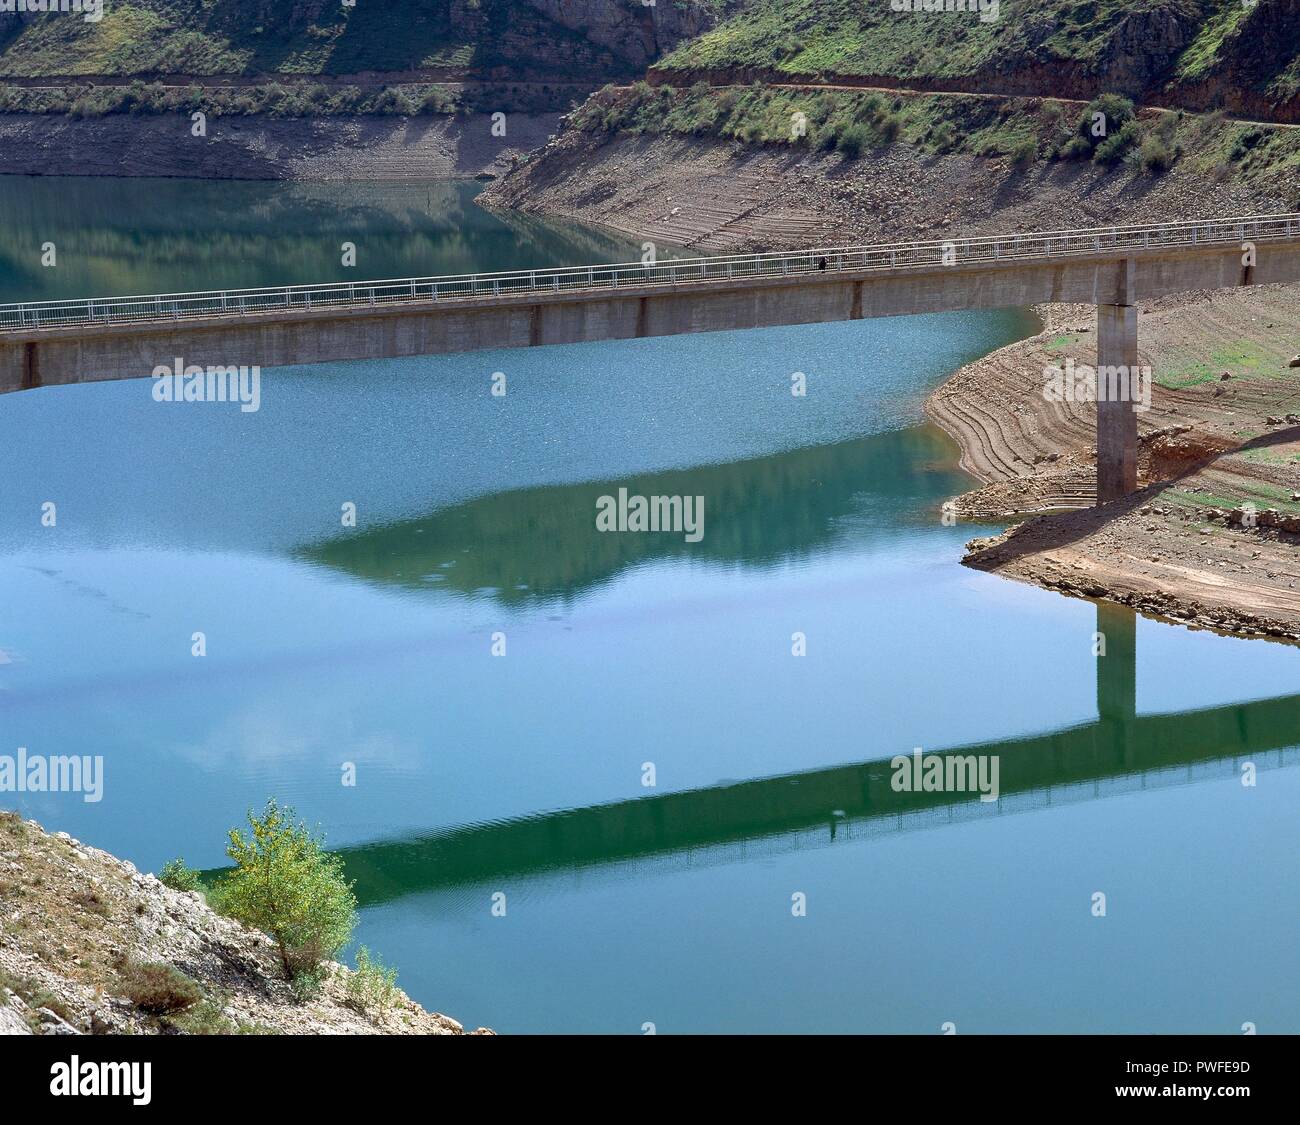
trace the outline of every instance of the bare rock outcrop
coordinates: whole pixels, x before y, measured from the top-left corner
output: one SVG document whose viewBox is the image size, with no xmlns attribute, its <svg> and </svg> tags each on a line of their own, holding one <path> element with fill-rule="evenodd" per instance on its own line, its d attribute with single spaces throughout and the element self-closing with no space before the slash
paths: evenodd
<svg viewBox="0 0 1300 1125">
<path fill-rule="evenodd" d="M 174 890 L 123 860 L 8 812 L 0 815 L 0 1034 L 234 1034 L 463 1034 L 460 1022 L 426 1010 L 399 991 L 381 1007 L 359 1007 L 348 986 L 354 972 L 339 964 L 326 961 L 319 990 L 305 999 L 285 980 L 271 939 L 211 910 L 198 893 Z M 143 965 L 190 992 L 189 1002 L 165 1012 L 140 998 L 129 977 Z"/>
<path fill-rule="evenodd" d="M 647 4 L 639 0 L 526 0 L 530 4 L 559 25 L 580 33 L 588 39 L 637 67 L 644 67 L 685 40 L 708 30 L 718 22 L 718 11 L 698 0 Z M 734 2 L 726 6 L 733 8 L 739 6 Z"/>
</svg>

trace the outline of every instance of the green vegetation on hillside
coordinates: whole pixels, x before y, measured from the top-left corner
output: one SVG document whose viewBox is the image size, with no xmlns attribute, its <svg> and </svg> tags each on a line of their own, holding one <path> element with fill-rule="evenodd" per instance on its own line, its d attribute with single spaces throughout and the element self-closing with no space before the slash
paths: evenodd
<svg viewBox="0 0 1300 1125">
<path fill-rule="evenodd" d="M 357 920 L 355 894 L 343 873 L 341 858 L 324 850 L 321 838 L 296 819 L 292 808 L 280 808 L 272 798 L 261 816 L 248 812 L 249 834 L 246 838 L 237 828 L 230 831 L 227 853 L 237 866 L 212 889 L 219 910 L 252 927 L 263 930 L 275 941 L 287 978 L 312 978 L 321 962 L 332 957 L 349 941 Z"/>
<path fill-rule="evenodd" d="M 896 12 L 887 2 L 864 4 L 857 0 L 756 0 L 743 11 L 660 60 L 654 68 L 667 76 L 738 74 L 858 79 L 872 77 L 900 81 L 961 83 L 991 92 L 1034 92 L 1077 97 L 1108 88 L 1135 95 L 1212 77 L 1241 85 L 1276 103 L 1294 95 L 1300 86 L 1300 64 L 1296 58 L 1300 16 L 1291 0 L 1261 0 L 1248 8 L 1238 0 L 1000 0 L 996 19 L 983 19 L 978 12 Z"/>
<path fill-rule="evenodd" d="M 1296 192 L 1300 177 L 1300 130 L 1233 122 L 1218 114 L 1200 115 L 1152 110 L 1137 112 L 1129 100 L 1108 93 L 1085 105 L 1040 97 L 995 99 L 963 95 L 887 94 L 878 91 L 761 86 L 719 89 L 700 84 L 687 89 L 638 83 L 626 91 L 606 87 L 571 115 L 572 126 L 591 133 L 664 133 L 842 153 L 845 159 L 856 159 L 866 151 L 901 142 L 933 156 L 960 153 L 978 157 L 1006 158 L 1022 169 L 1036 162 L 1086 161 L 1160 176 L 1180 160 L 1217 179 L 1232 177 Z"/>
<path fill-rule="evenodd" d="M 110 114 L 154 114 L 203 112 L 211 116 L 264 115 L 274 117 L 310 117 L 359 114 L 387 116 L 446 115 L 478 111 L 543 112 L 572 107 L 582 90 L 560 85 L 487 83 L 471 84 L 414 83 L 368 88 L 312 82 L 269 82 L 246 86 L 173 86 L 137 80 L 126 85 L 97 86 L 88 84 L 52 87 L 0 87 L 0 114 L 50 114 L 92 119 Z"/>
<path fill-rule="evenodd" d="M 524 0 L 472 0 L 454 7 L 445 0 L 401 0 L 345 6 L 335 0 L 302 0 L 288 5 L 262 0 L 109 0 L 97 24 L 66 15 L 0 18 L 0 73 L 7 76 L 181 74 L 191 75 L 288 73 L 331 74 L 451 67 L 483 71 L 499 66 L 518 73 L 576 74 L 598 81 L 622 72 L 609 53 L 547 18 Z"/>
</svg>

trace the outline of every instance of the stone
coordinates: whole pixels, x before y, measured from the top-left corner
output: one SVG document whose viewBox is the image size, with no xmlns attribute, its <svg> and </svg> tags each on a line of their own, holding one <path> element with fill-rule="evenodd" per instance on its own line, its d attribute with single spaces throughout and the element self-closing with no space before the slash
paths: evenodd
<svg viewBox="0 0 1300 1125">
<path fill-rule="evenodd" d="M 41 1023 L 41 1034 L 52 1035 L 77 1035 L 81 1033 L 48 1008 L 41 1008 L 36 1012 Z"/>
</svg>

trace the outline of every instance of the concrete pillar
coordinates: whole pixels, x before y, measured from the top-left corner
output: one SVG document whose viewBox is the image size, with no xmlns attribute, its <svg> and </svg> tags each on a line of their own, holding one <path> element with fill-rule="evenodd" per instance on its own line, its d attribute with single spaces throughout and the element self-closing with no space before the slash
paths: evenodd
<svg viewBox="0 0 1300 1125">
<path fill-rule="evenodd" d="M 1138 365 L 1137 340 L 1137 307 L 1125 304 L 1098 304 L 1097 309 L 1098 392 L 1097 413 L 1097 505 L 1125 497 L 1137 490 L 1137 415 L 1127 395 L 1118 396 L 1103 395 L 1101 368 L 1120 367 L 1133 371 Z"/>
</svg>

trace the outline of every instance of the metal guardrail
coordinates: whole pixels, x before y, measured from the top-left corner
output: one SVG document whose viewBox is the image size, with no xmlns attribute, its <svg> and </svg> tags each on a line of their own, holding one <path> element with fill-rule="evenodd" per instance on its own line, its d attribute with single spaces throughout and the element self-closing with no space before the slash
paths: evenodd
<svg viewBox="0 0 1300 1125">
<path fill-rule="evenodd" d="M 345 283 L 21 303 L 0 305 L 0 332 L 35 328 L 159 321 L 277 311 L 398 305 L 418 301 L 445 301 L 484 296 L 553 294 L 559 292 L 616 290 L 621 287 L 676 286 L 692 283 L 846 272 L 930 269 L 958 264 L 1019 261 L 1081 255 L 1280 240 L 1300 240 L 1300 213 L 1144 226 L 1125 226 L 1019 235 L 741 255 L 667 259 L 653 263 L 628 263 Z"/>
</svg>

